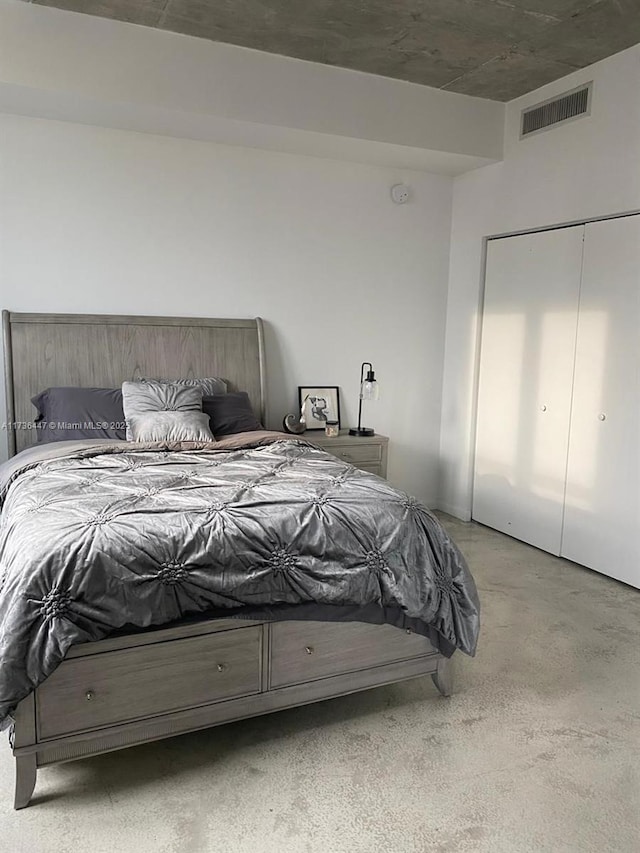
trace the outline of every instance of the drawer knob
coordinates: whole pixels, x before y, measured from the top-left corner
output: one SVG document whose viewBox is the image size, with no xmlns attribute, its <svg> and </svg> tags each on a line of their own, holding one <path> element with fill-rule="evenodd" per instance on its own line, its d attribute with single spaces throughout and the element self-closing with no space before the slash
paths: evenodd
<svg viewBox="0 0 640 853">
<path fill-rule="evenodd" d="M 313 654 L 314 650 L 314 648 L 310 646 L 306 646 L 305 648 L 305 652 L 309 655 Z"/>
<path fill-rule="evenodd" d="M 222 672 L 226 670 L 227 668 L 226 664 L 220 663 L 218 664 L 217 665 L 217 670 L 218 672 Z"/>
<path fill-rule="evenodd" d="M 406 634 L 410 634 L 412 633 L 411 629 L 406 629 Z"/>
<path fill-rule="evenodd" d="M 352 459 L 351 454 L 345 451 L 343 451 L 339 454 L 345 459 Z"/>
<path fill-rule="evenodd" d="M 87 701 L 91 701 L 93 700 L 95 695 L 93 691 L 92 690 L 88 690 L 85 695 L 85 697 Z"/>
<path fill-rule="evenodd" d="M 601 421 L 605 421 L 606 419 L 606 415 L 605 413 L 601 413 L 598 415 L 598 419 Z"/>
</svg>

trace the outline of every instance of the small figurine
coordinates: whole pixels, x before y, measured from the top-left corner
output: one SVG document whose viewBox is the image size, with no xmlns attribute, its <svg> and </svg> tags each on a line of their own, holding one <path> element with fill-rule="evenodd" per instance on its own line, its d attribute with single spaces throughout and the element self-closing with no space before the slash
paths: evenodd
<svg viewBox="0 0 640 853">
<path fill-rule="evenodd" d="M 286 432 L 292 434 L 301 434 L 305 432 L 306 428 L 306 422 L 304 418 L 293 413 L 285 415 L 283 422 L 283 427 Z"/>
<path fill-rule="evenodd" d="M 306 402 L 310 395 L 307 395 L 302 403 L 300 414 L 299 416 L 293 413 L 290 413 L 285 416 L 283 422 L 283 427 L 286 432 L 292 434 L 301 434 L 305 432 L 306 428 L 306 421 L 304 411 Z"/>
</svg>

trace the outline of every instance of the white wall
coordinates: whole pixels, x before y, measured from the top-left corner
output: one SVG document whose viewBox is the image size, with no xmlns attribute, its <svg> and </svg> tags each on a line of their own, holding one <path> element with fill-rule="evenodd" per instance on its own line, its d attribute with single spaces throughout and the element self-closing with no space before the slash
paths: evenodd
<svg viewBox="0 0 640 853">
<path fill-rule="evenodd" d="M 391 436 L 389 475 L 394 482 L 433 506 L 436 495 L 452 180 L 445 177 L 73 124 L 7 115 L 0 117 L 0 306 L 19 311 L 136 313 L 214 316 L 262 316 L 266 321 L 271 426 L 278 426 L 284 413 L 294 408 L 298 384 L 323 383 L 341 386 L 344 425 L 355 422 L 360 361 L 372 360 L 381 384 L 381 401 L 367 405 L 365 423 Z M 393 205 L 388 188 L 402 179 L 412 185 L 413 199 L 407 206 Z"/>
<path fill-rule="evenodd" d="M 471 502 L 473 428 L 475 419 L 474 400 L 482 277 L 482 244 L 485 236 L 545 226 L 640 209 L 640 46 L 636 46 L 514 101 L 506 108 L 505 161 L 455 178 L 446 338 L 441 441 L 441 478 L 438 506 L 462 518 L 470 518 Z M 591 115 L 524 140 L 518 140 L 520 109 L 589 81 L 594 80 Z"/>
</svg>

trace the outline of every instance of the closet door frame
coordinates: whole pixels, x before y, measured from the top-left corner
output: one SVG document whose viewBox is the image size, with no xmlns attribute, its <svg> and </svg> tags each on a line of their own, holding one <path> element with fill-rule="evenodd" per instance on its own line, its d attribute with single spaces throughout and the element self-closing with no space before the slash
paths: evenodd
<svg viewBox="0 0 640 853">
<path fill-rule="evenodd" d="M 470 521 L 472 517 L 473 498 L 476 460 L 477 427 L 479 403 L 480 362 L 482 342 L 482 331 L 484 315 L 488 246 L 490 240 L 505 237 L 509 237 L 541 232 L 613 219 L 617 219 L 640 214 L 640 208 L 605 215 L 582 218 L 528 228 L 489 234 L 482 237 L 481 253 L 480 284 L 478 296 L 475 335 L 475 343 L 472 362 L 473 370 L 471 393 L 471 414 L 469 438 L 469 460 L 467 474 L 467 492 L 469 509 L 465 520 Z"/>
</svg>

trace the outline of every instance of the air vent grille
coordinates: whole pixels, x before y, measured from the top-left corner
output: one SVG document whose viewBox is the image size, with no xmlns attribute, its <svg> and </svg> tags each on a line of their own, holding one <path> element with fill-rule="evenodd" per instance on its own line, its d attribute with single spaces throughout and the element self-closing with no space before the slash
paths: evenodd
<svg viewBox="0 0 640 853">
<path fill-rule="evenodd" d="M 590 108 L 591 82 L 563 95 L 526 109 L 522 111 L 521 138 L 564 122 L 589 114 Z"/>
</svg>

